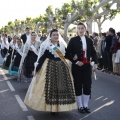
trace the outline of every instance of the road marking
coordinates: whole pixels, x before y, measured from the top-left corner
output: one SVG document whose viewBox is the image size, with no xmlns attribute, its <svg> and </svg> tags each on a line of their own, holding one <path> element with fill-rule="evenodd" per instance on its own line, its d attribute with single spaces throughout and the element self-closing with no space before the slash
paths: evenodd
<svg viewBox="0 0 120 120">
<path fill-rule="evenodd" d="M 94 110 L 94 111 L 80 119 L 81 120 L 82 120 L 88 117 L 92 114 L 105 107 L 110 105 L 114 103 L 114 100 L 111 101 L 105 104 Z"/>
<path fill-rule="evenodd" d="M 27 116 L 28 120 L 35 120 L 33 116 Z"/>
<path fill-rule="evenodd" d="M 106 98 L 101 101 L 104 101 L 108 99 L 109 98 Z"/>
<path fill-rule="evenodd" d="M 10 90 L 8 89 L 0 91 L 0 93 L 2 93 Z"/>
<path fill-rule="evenodd" d="M 1 73 L 3 76 L 5 80 L 9 79 L 7 77 L 1 68 L 0 69 Z"/>
<path fill-rule="evenodd" d="M 15 91 L 14 87 L 12 85 L 10 82 L 11 81 L 6 81 L 11 91 Z"/>
<path fill-rule="evenodd" d="M 15 95 L 15 97 L 16 99 L 23 111 L 28 111 L 27 107 L 26 106 L 22 100 L 19 96 L 20 95 Z"/>
<path fill-rule="evenodd" d="M 15 79 L 15 77 L 10 77 L 6 79 L 2 78 L 1 77 L 0 82 L 4 81 L 9 80 Z"/>
<path fill-rule="evenodd" d="M 96 98 L 95 101 L 101 99 L 103 96 Z"/>
<path fill-rule="evenodd" d="M 6 81 L 8 86 L 9 87 L 11 91 L 15 91 L 15 90 L 11 83 L 9 82 L 11 81 Z M 8 80 L 8 78 L 5 74 L 1 68 L 0 69 L 1 73 L 3 76 L 4 80 Z"/>
</svg>

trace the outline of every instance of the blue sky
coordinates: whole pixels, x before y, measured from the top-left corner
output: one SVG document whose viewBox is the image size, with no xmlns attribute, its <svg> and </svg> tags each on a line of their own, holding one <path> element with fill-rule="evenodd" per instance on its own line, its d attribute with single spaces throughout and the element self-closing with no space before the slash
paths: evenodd
<svg viewBox="0 0 120 120">
<path fill-rule="evenodd" d="M 10 21 L 14 21 L 16 19 L 24 20 L 27 17 L 36 17 L 40 15 L 40 14 L 44 14 L 45 12 L 45 8 L 46 10 L 47 6 L 51 5 L 55 8 L 59 7 L 60 8 L 64 2 L 69 2 L 72 0 L 0 0 L 0 27 L 1 27 L 7 24 L 9 20 Z M 120 15 L 117 15 L 115 19 L 111 21 L 108 20 L 104 23 L 102 27 L 103 27 L 103 31 L 107 31 L 108 28 L 111 27 L 115 28 L 117 32 L 118 30 L 119 32 L 120 28 L 118 25 L 120 19 Z M 98 31 L 96 25 L 95 24 L 95 29 L 96 33 Z"/>
</svg>

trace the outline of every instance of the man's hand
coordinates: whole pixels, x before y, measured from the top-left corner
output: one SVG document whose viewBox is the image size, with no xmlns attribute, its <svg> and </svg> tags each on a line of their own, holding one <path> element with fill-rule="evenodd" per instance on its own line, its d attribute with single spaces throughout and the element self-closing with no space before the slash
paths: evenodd
<svg viewBox="0 0 120 120">
<path fill-rule="evenodd" d="M 93 71 L 95 72 L 97 69 L 97 65 L 95 63 L 93 66 Z"/>
<path fill-rule="evenodd" d="M 81 67 L 81 66 L 85 65 L 81 62 L 79 60 L 76 64 Z"/>
</svg>

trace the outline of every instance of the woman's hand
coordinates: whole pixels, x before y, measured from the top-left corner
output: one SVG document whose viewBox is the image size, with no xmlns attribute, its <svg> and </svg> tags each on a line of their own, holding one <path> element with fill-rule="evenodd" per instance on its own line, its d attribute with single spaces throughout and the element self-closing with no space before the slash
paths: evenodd
<svg viewBox="0 0 120 120">
<path fill-rule="evenodd" d="M 78 60 L 77 65 L 81 67 L 82 65 L 83 67 L 84 63 L 79 61 Z"/>
</svg>

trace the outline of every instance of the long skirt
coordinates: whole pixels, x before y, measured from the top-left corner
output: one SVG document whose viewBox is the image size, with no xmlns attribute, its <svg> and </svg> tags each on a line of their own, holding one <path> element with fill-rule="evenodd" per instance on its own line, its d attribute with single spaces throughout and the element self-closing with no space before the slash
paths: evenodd
<svg viewBox="0 0 120 120">
<path fill-rule="evenodd" d="M 26 57 L 22 66 L 21 72 L 20 70 L 18 76 L 18 81 L 25 82 L 27 78 L 28 79 L 32 79 L 33 77 L 32 73 L 34 70 L 34 63 L 35 63 L 37 59 L 37 55 L 32 51 L 29 51 Z"/>
<path fill-rule="evenodd" d="M 115 61 L 113 62 L 117 63 L 120 63 L 120 50 L 118 50 L 116 54 Z"/>
<path fill-rule="evenodd" d="M 23 71 L 23 73 L 26 78 L 32 78 L 33 77 L 32 73 L 34 69 L 34 63 L 35 63 L 37 59 L 37 55 L 32 51 L 29 51 L 24 61 L 24 65 L 22 66 L 24 66 Z"/>
<path fill-rule="evenodd" d="M 20 63 L 21 57 L 21 56 L 17 54 L 15 58 L 12 63 L 13 64 L 10 64 L 9 70 L 9 74 L 14 76 L 18 76 L 18 71 Z"/>
<path fill-rule="evenodd" d="M 4 60 L 2 68 L 8 70 L 11 63 L 11 55 L 8 55 Z"/>
<path fill-rule="evenodd" d="M 5 48 L 3 49 L 1 49 L 1 55 L 3 59 L 6 55 L 8 50 Z"/>
<path fill-rule="evenodd" d="M 20 68 L 13 65 L 10 65 L 9 70 L 9 74 L 13 76 L 18 76 L 18 69 Z"/>
<path fill-rule="evenodd" d="M 75 93 L 73 85 L 73 79 L 71 74 L 69 70 L 66 66 L 61 60 L 57 61 L 53 60 L 47 58 L 43 64 L 41 68 L 38 72 L 35 77 L 34 76 L 30 85 L 24 100 L 25 104 L 32 108 L 33 109 L 39 111 L 43 111 L 58 112 L 69 111 L 77 108 L 76 102 Z"/>
</svg>

